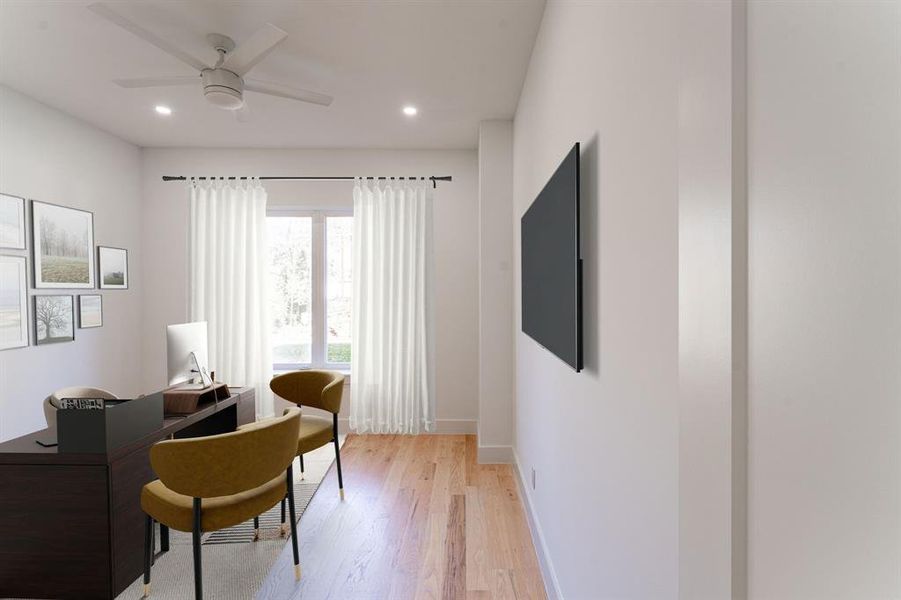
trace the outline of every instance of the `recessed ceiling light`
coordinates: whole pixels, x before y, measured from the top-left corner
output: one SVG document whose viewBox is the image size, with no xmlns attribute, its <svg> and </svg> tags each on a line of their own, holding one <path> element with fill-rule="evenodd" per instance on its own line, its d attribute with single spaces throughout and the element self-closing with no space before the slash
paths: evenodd
<svg viewBox="0 0 901 600">
<path fill-rule="evenodd" d="M 418 112 L 417 108 L 413 106 L 408 105 L 408 106 L 403 107 L 403 113 L 408 116 L 415 116 Z"/>
<path fill-rule="evenodd" d="M 167 116 L 171 115 L 172 111 L 170 107 L 163 105 L 157 105 L 156 107 L 155 105 L 155 110 L 158 114 Z"/>
</svg>

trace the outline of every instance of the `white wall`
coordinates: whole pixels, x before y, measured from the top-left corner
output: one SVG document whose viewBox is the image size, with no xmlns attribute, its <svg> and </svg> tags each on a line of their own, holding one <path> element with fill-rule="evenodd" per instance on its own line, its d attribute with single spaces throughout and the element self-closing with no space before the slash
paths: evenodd
<svg viewBox="0 0 901 600">
<path fill-rule="evenodd" d="M 315 150 L 298 149 L 145 149 L 143 153 L 143 234 L 146 259 L 145 269 L 146 305 L 142 334 L 145 360 L 144 385 L 149 389 L 165 385 L 165 325 L 187 320 L 187 235 L 189 192 L 185 183 L 162 183 L 162 175 L 452 175 L 453 182 L 439 184 L 434 211 L 435 259 L 436 393 L 438 430 L 475 432 L 478 409 L 478 175 L 476 151 Z M 294 205 L 315 208 L 352 207 L 352 182 L 267 182 L 271 205 Z"/>
<path fill-rule="evenodd" d="M 733 575 L 733 517 L 737 517 L 743 530 L 743 513 L 733 514 L 733 417 L 744 427 L 743 411 L 734 412 L 733 383 L 733 278 L 746 279 L 747 272 L 744 264 L 733 266 L 733 205 L 744 201 L 743 193 L 733 199 L 733 170 L 744 166 L 744 151 L 733 154 L 732 125 L 738 99 L 733 90 L 733 16 L 731 2 L 686 5 L 676 22 L 685 33 L 677 44 L 681 70 L 677 85 L 678 119 L 678 280 L 679 458 L 678 473 L 679 597 L 686 599 L 742 599 L 744 583 L 741 572 L 737 580 Z M 737 25 L 744 26 L 743 11 L 738 11 Z M 690 33 L 694 27 L 703 27 L 704 35 Z M 741 547 L 745 540 L 741 534 L 735 542 Z M 741 310 L 738 315 L 743 322 L 746 314 Z M 736 242 L 745 243 L 742 235 Z"/>
<path fill-rule="evenodd" d="M 491 120 L 480 123 L 478 159 L 479 163 L 479 406 L 478 441 L 480 462 L 512 462 L 513 413 L 513 375 L 512 338 L 513 305 L 512 249 L 513 243 L 512 208 L 512 166 L 513 123 L 508 120 Z"/>
<path fill-rule="evenodd" d="M 127 248 L 129 252 L 129 290 L 29 290 L 29 305 L 34 293 L 100 293 L 103 297 L 103 327 L 95 329 L 75 329 L 75 342 L 0 351 L 0 440 L 10 439 L 45 427 L 42 400 L 56 389 L 74 385 L 99 386 L 123 397 L 131 397 L 142 391 L 140 326 L 143 288 L 140 216 L 141 188 L 141 158 L 139 148 L 0 85 L 0 192 L 86 210 L 94 212 L 94 244 Z M 34 341 L 34 326 L 30 325 L 32 345 Z"/>
<path fill-rule="evenodd" d="M 538 486 L 526 496 L 541 535 L 539 549 L 549 560 L 551 587 L 568 599 L 678 597 L 729 597 L 730 470 L 728 430 L 701 440 L 680 440 L 680 426 L 706 419 L 729 427 L 731 394 L 728 288 L 709 301 L 716 311 L 711 322 L 700 307 L 680 312 L 679 297 L 702 298 L 704 288 L 729 282 L 729 249 L 731 69 L 730 4 L 719 2 L 548 2 L 514 123 L 514 242 L 516 366 L 516 458 L 526 483 L 534 467 Z M 520 332 L 519 219 L 573 143 L 581 141 L 585 371 L 576 373 Z M 682 244 L 679 234 L 711 224 L 715 226 L 709 237 Z M 700 562 L 679 558 L 693 552 L 714 557 L 706 582 Z M 696 391 L 708 381 L 716 382 L 699 399 L 680 392 L 680 384 Z M 704 534 L 703 508 L 707 508 L 714 531 Z M 702 380 L 679 378 L 682 366 Z M 725 462 L 706 455 L 710 451 L 726 451 Z M 693 478 L 680 479 L 680 471 L 699 469 Z M 696 325 L 680 339 L 680 324 Z M 681 273 L 698 276 L 680 283 Z M 681 526 L 693 534 L 679 536 Z"/>
<path fill-rule="evenodd" d="M 755 2 L 749 4 L 748 91 L 750 271 L 749 316 L 749 595 L 760 600 L 901 598 L 901 321 L 901 4 L 895 2 Z"/>
</svg>

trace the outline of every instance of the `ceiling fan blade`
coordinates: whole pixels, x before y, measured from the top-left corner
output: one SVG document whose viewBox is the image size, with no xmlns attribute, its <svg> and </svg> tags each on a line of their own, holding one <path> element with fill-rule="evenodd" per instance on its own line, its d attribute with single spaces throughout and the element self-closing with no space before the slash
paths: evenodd
<svg viewBox="0 0 901 600">
<path fill-rule="evenodd" d="M 103 3 L 95 3 L 88 6 L 91 11 L 126 30 L 199 71 L 209 68 L 203 61 L 185 52 L 173 44 L 159 37 L 155 34 L 119 14 Z"/>
<path fill-rule="evenodd" d="M 227 55 L 222 67 L 243 77 L 249 70 L 259 62 L 287 37 L 288 33 L 273 25 L 268 23 L 258 30 L 248 39 Z"/>
<path fill-rule="evenodd" d="M 172 76 L 170 77 L 158 77 L 119 79 L 112 80 L 114 83 L 124 88 L 138 88 L 179 86 L 197 84 L 201 81 L 199 76 Z"/>
<path fill-rule="evenodd" d="M 329 106 L 333 100 L 331 96 L 311 91 L 273 83 L 250 79 L 245 79 L 245 84 L 244 89 L 255 92 L 325 106 Z"/>
</svg>

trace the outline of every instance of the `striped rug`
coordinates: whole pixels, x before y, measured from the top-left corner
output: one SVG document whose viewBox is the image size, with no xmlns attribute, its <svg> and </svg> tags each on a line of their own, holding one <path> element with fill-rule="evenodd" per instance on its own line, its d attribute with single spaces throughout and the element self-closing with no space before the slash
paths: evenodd
<svg viewBox="0 0 901 600">
<path fill-rule="evenodd" d="M 236 526 L 208 534 L 202 538 L 202 545 L 208 545 L 253 542 L 253 521 L 247 521 Z M 312 482 L 308 476 L 305 480 L 294 485 L 295 505 L 295 515 L 298 521 L 321 483 L 321 476 Z M 281 522 L 281 506 L 277 505 L 259 517 L 260 529 L 260 540 L 267 539 L 275 539 L 280 537 L 279 530 Z M 180 532 L 172 532 L 186 538 L 186 543 L 191 545 L 191 535 Z M 286 523 L 289 516 L 288 508 L 286 505 Z"/>
<path fill-rule="evenodd" d="M 245 600 L 254 597 L 289 538 L 281 536 L 279 531 L 281 508 L 278 504 L 260 517 L 260 539 L 254 542 L 252 520 L 227 529 L 203 535 L 202 565 L 204 597 L 219 600 Z M 170 534 L 170 551 L 157 558 L 151 572 L 151 598 L 155 600 L 182 600 L 193 597 L 193 560 L 191 534 L 172 530 Z M 304 456 L 306 478 L 295 481 L 295 511 L 298 522 L 334 461 L 334 446 L 330 444 Z M 117 598 L 127 600 L 142 598 L 143 593 L 143 579 L 139 578 Z M 294 471 L 296 479 L 300 476 L 299 462 L 295 460 Z"/>
</svg>

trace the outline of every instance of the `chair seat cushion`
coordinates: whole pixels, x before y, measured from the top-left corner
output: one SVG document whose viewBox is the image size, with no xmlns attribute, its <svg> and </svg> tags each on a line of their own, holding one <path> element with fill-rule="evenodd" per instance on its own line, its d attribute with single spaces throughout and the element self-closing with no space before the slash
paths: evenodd
<svg viewBox="0 0 901 600">
<path fill-rule="evenodd" d="M 309 452 L 327 444 L 333 440 L 333 425 L 332 420 L 324 417 L 302 415 L 298 443 L 298 454 L 303 454 Z"/>
<path fill-rule="evenodd" d="M 259 515 L 279 503 L 287 492 L 286 476 L 282 474 L 257 488 L 233 495 L 203 499 L 201 504 L 202 508 L 201 527 L 203 531 L 214 531 L 236 525 Z M 175 492 L 166 487 L 159 479 L 144 486 L 141 495 L 141 506 L 144 512 L 163 524 L 177 530 L 190 532 L 193 528 L 193 498 Z"/>
</svg>

